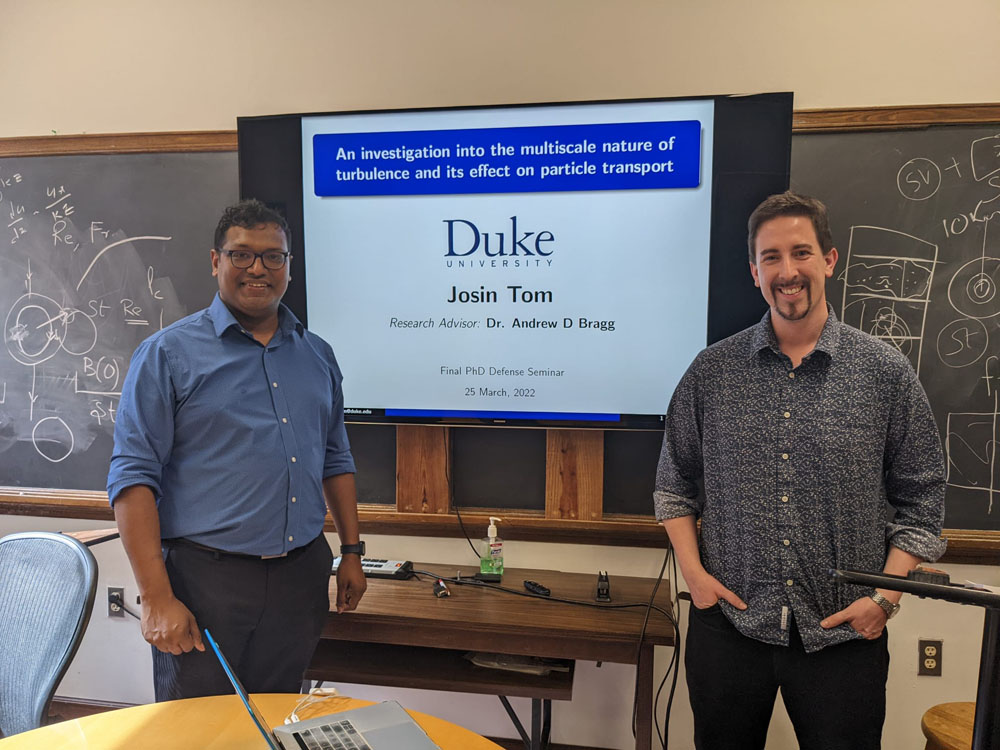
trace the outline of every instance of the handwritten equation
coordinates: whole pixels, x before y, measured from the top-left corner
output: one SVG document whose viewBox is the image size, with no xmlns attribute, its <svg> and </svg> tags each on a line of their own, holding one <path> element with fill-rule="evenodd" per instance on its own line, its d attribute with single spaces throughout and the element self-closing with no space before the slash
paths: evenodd
<svg viewBox="0 0 1000 750">
<path fill-rule="evenodd" d="M 10 173 L 0 164 L 0 206 L 8 234 L 0 242 L 0 256 L 4 270 L 0 293 L 4 348 L 0 352 L 0 463 L 4 452 L 19 443 L 28 443 L 39 458 L 51 463 L 62 463 L 75 453 L 85 452 L 100 433 L 112 433 L 123 381 L 132 351 L 143 338 L 182 317 L 184 310 L 169 279 L 161 277 L 156 265 L 145 260 L 144 245 L 156 245 L 158 258 L 169 252 L 172 235 L 132 232 L 130 227 L 111 227 L 102 215 L 86 215 L 77 207 L 88 185 L 35 179 L 26 169 Z"/>
</svg>

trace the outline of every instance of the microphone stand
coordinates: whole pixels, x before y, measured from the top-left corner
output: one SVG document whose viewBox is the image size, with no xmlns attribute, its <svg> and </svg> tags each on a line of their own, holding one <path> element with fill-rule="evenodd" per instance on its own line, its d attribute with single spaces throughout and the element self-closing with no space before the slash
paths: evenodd
<svg viewBox="0 0 1000 750">
<path fill-rule="evenodd" d="M 917 578 L 849 570 L 831 570 L 831 575 L 840 582 L 852 583 L 915 594 L 922 598 L 940 599 L 954 603 L 985 607 L 985 615 L 972 744 L 972 750 L 1000 750 L 1000 686 L 997 681 L 1000 674 L 1000 594 L 947 582 L 947 575 L 910 571 Z M 927 582 L 927 577 L 939 578 L 941 582 Z"/>
</svg>

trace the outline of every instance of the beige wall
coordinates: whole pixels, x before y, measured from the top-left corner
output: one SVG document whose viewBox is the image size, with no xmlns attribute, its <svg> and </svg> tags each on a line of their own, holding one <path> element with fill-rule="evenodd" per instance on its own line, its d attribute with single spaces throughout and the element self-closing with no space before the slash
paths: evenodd
<svg viewBox="0 0 1000 750">
<path fill-rule="evenodd" d="M 841 2 L 702 0 L 509 0 L 372 0 L 365 2 L 190 0 L 166 2 L 0 0 L 0 137 L 59 133 L 234 129 L 236 116 L 299 111 L 498 103 L 792 90 L 799 108 L 815 108 L 998 101 L 1000 4 L 993 0 L 898 0 Z M 891 631 L 892 668 L 885 748 L 920 748 L 919 715 L 934 702 L 970 699 L 974 693 L 982 615 L 976 609 L 910 599 Z M 85 645 L 60 690 L 63 695 L 114 701 L 151 700 L 150 654 L 132 620 L 109 620 L 98 605 Z M 580 665 L 573 703 L 555 705 L 554 741 L 612 748 L 630 747 L 631 670 L 618 665 Z M 654 575 L 660 566 L 658 551 L 511 542 L 506 555 L 511 565 L 589 570 L 607 569 L 613 574 Z M 513 735 L 495 698 L 391 691 L 409 704 L 490 734 Z M 369 537 L 373 554 L 450 563 L 465 560 L 467 552 L 457 540 Z M 916 638 L 945 638 L 944 678 L 916 678 Z M 128 599 L 136 591 L 119 543 L 100 549 L 102 585 L 126 585 Z M 671 748 L 691 748 L 691 720 L 682 681 L 671 724 Z M 0 516 L 0 534 L 27 528 L 70 529 L 91 523 Z M 955 576 L 1000 584 L 998 568 L 949 566 Z M 779 750 L 796 747 L 786 718 L 774 723 L 769 746 Z M 349 686 L 357 696 L 386 696 L 388 691 Z M 658 675 L 665 667 L 670 650 L 658 649 Z"/>
<path fill-rule="evenodd" d="M 284 1 L 241 0 L 152 2 L 117 0 L 37 2 L 0 0 L 0 69 L 3 73 L 0 136 L 58 133 L 233 129 L 235 116 L 341 109 L 450 105 L 792 90 L 799 108 L 997 101 L 998 92 L 1000 5 L 996 0 L 903 0 L 817 2 L 813 0 L 452 0 Z"/>
</svg>

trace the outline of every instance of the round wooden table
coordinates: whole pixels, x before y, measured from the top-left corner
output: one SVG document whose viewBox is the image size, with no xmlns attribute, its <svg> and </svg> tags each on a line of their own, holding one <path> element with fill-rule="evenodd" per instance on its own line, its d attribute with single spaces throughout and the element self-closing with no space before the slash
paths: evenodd
<svg viewBox="0 0 1000 750">
<path fill-rule="evenodd" d="M 921 723 L 922 732 L 927 739 L 925 750 L 970 750 L 972 742 L 975 702 L 954 702 L 933 706 L 924 713 Z"/>
<path fill-rule="evenodd" d="M 47 726 L 0 740 L 0 750 L 174 750 L 187 747 L 203 750 L 266 750 L 267 744 L 236 694 L 141 705 L 88 716 Z M 468 730 L 441 719 L 411 711 L 411 715 L 442 750 L 503 750 L 499 746 Z M 272 727 L 280 725 L 302 696 L 293 694 L 256 694 L 252 699 Z M 367 705 L 371 702 L 335 695 L 298 711 L 299 720 L 303 720 Z"/>
</svg>

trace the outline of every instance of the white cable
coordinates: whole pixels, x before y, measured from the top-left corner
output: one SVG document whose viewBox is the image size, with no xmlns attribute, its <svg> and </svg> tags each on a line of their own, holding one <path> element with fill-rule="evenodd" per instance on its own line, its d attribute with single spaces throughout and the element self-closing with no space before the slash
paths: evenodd
<svg viewBox="0 0 1000 750">
<path fill-rule="evenodd" d="M 284 720 L 284 724 L 291 724 L 299 721 L 298 712 L 313 705 L 323 702 L 328 698 L 339 694 L 335 687 L 314 687 L 296 703 L 291 712 Z"/>
</svg>

